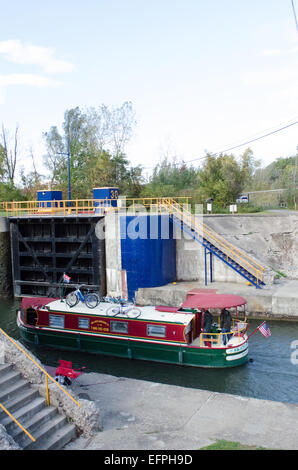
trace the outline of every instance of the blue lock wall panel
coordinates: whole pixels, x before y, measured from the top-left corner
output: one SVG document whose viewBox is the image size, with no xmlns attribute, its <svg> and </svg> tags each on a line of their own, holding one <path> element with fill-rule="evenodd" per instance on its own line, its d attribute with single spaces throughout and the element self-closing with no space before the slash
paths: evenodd
<svg viewBox="0 0 298 470">
<path fill-rule="evenodd" d="M 138 216 L 120 216 L 121 249 L 122 267 L 126 272 L 128 295 L 129 299 L 133 299 L 137 289 L 143 287 L 155 287 L 167 284 L 176 281 L 176 241 L 173 236 L 173 224 L 168 215 L 142 215 Z"/>
</svg>

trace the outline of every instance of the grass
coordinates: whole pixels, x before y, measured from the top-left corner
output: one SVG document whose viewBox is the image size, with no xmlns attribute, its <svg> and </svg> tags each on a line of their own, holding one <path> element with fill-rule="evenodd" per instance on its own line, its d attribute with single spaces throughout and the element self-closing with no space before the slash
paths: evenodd
<svg viewBox="0 0 298 470">
<path fill-rule="evenodd" d="M 280 279 L 281 277 L 286 278 L 287 278 L 287 275 L 284 273 L 278 270 L 277 270 L 271 266 L 270 267 L 273 271 L 277 273 L 275 276 L 276 279 Z"/>
<path fill-rule="evenodd" d="M 208 446 L 202 448 L 199 450 L 233 450 L 231 451 L 240 450 L 268 450 L 264 448 L 257 446 L 250 446 L 244 445 L 238 442 L 229 441 L 223 440 L 217 440 L 216 442 Z"/>
</svg>

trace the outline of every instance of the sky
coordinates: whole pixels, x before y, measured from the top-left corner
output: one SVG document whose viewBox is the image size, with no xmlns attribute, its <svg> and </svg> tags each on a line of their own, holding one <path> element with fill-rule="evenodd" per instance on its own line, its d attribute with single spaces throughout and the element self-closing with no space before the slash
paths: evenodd
<svg viewBox="0 0 298 470">
<path fill-rule="evenodd" d="M 74 107 L 120 106 L 126 101 L 131 101 L 136 112 L 137 124 L 132 138 L 125 151 L 132 165 L 142 164 L 148 176 L 153 168 L 164 156 L 175 157 L 198 166 L 206 152 L 218 152 L 258 137 L 298 120 L 298 33 L 295 23 L 291 0 L 130 0 L 43 0 L 12 0 L 6 3 L 2 0 L 0 44 L 0 123 L 11 131 L 19 124 L 22 159 L 20 164 L 29 172 L 31 163 L 29 148 L 33 149 L 38 169 L 42 171 L 42 157 L 45 152 L 42 134 L 55 125 L 61 127 L 65 111 Z M 294 155 L 298 144 L 298 124 L 249 145 L 264 167 L 279 157 Z M 232 151 L 237 157 L 245 150 L 245 146 Z M 298 0 L 294 4 L 298 12 Z"/>
</svg>

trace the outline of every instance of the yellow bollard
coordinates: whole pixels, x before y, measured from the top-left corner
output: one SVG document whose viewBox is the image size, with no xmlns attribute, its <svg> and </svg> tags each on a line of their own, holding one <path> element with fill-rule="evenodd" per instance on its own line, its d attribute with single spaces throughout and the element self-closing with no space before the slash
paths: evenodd
<svg viewBox="0 0 298 470">
<path fill-rule="evenodd" d="M 47 406 L 50 406 L 50 395 L 48 381 L 48 377 L 47 375 L 45 376 L 46 380 L 46 394 Z"/>
</svg>

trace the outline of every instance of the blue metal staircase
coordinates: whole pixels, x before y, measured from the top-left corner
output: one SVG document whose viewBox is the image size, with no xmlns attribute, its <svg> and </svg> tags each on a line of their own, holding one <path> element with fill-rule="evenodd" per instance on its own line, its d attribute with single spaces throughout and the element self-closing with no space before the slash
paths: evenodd
<svg viewBox="0 0 298 470">
<path fill-rule="evenodd" d="M 172 199 L 162 200 L 162 206 L 169 214 L 174 224 L 179 227 L 182 231 L 201 244 L 205 250 L 205 282 L 207 285 L 207 254 L 210 254 L 210 279 L 212 283 L 212 256 L 215 256 L 257 288 L 262 288 L 265 284 L 263 278 L 265 268 L 253 260 L 247 255 L 226 240 L 202 222 L 196 220 L 189 211 L 182 207 Z"/>
</svg>

